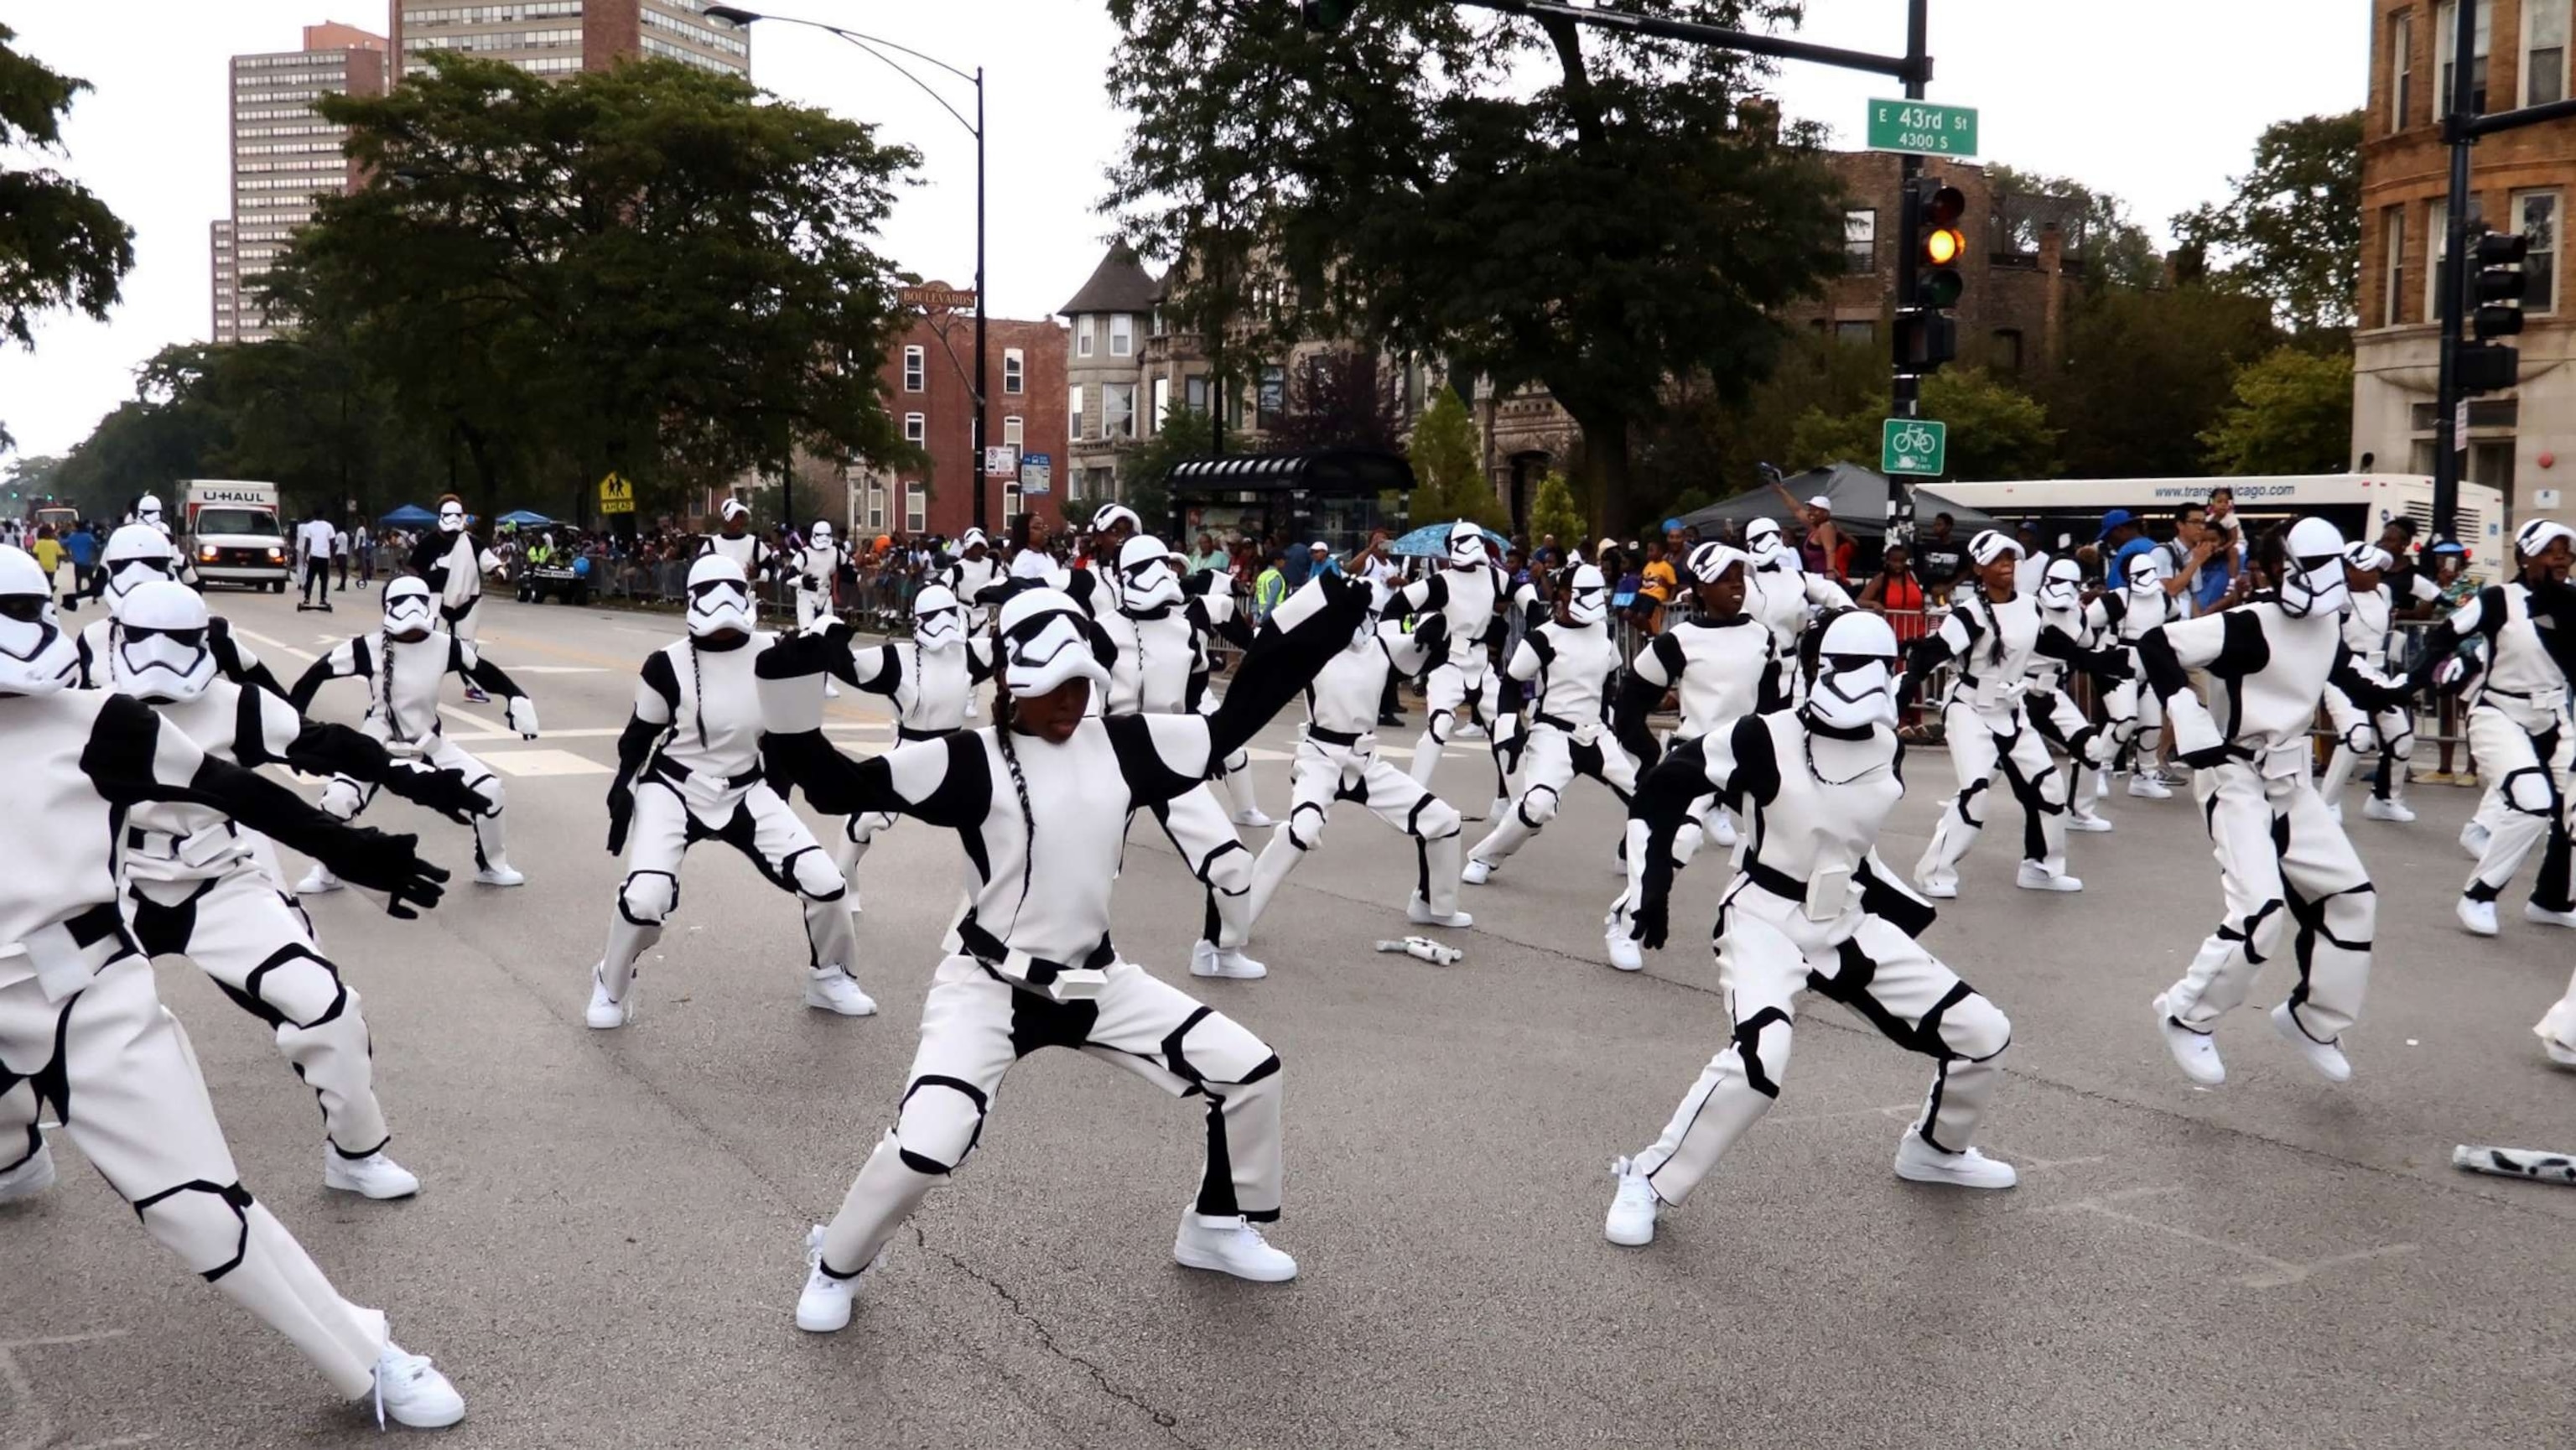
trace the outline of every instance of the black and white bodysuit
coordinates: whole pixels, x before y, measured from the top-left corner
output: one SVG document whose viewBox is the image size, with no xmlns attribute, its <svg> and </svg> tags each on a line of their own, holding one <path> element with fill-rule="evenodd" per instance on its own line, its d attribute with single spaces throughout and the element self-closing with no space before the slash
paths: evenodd
<svg viewBox="0 0 2576 1450">
<path fill-rule="evenodd" d="M 477 865 L 487 874 L 507 874 L 504 785 L 496 774 L 442 733 L 439 690 L 450 673 L 506 700 L 509 724 L 531 739 L 536 733 L 534 702 L 509 676 L 483 657 L 472 643 L 437 629 L 417 641 L 392 637 L 381 628 L 342 642 L 314 662 L 293 688 L 289 698 L 298 713 L 308 713 L 319 689 L 334 678 L 361 677 L 369 684 L 369 706 L 360 728 L 394 755 L 460 774 L 487 803 L 474 823 Z M 335 774 L 324 789 L 320 808 L 341 820 L 353 820 L 373 799 L 377 785 L 346 774 Z M 319 866 L 297 889 L 306 893 L 331 890 L 336 882 Z"/>
<path fill-rule="evenodd" d="M 1529 720 L 1521 747 L 1518 798 L 1470 853 L 1467 880 L 1480 883 L 1493 867 L 1516 852 L 1554 819 L 1560 808 L 1562 792 L 1579 773 L 1603 783 L 1626 805 L 1636 782 L 1637 764 L 1608 726 L 1608 689 L 1622 662 L 1605 621 L 1570 626 L 1553 619 L 1529 628 L 1506 667 L 1507 675 L 1529 687 Z"/>
<path fill-rule="evenodd" d="M 1109 715 L 1192 715 L 1190 684 L 1197 663 L 1199 634 L 1209 626 L 1201 599 L 1185 594 L 1176 602 L 1150 607 L 1136 605 L 1130 591 L 1120 590 L 1116 607 L 1098 611 L 1093 618 L 1117 649 L 1103 712 Z M 1253 861 L 1212 781 L 1203 781 L 1190 790 L 1143 804 L 1206 892 L 1201 939 L 1219 951 L 1234 952 L 1248 939 L 1252 918 L 1249 896 Z M 1221 755 L 1209 775 L 1221 774 L 1226 760 Z"/>
<path fill-rule="evenodd" d="M 2576 911 L 2576 852 L 2570 852 L 2570 804 L 2576 795 L 2576 707 L 2571 707 L 2570 678 L 2576 667 L 2576 586 L 2555 581 L 2539 591 L 2520 579 L 2487 587 L 2439 624 L 2426 640 L 2424 660 L 2440 662 L 2470 637 L 2485 640 L 2487 663 L 2473 686 L 2466 722 L 2476 769 L 2493 791 L 2488 840 L 2464 893 L 2471 902 L 2493 903 L 2536 845 L 2542 848 L 2541 865 L 2530 896 L 2531 906 L 2550 912 Z"/>
<path fill-rule="evenodd" d="M 1414 746 L 1410 774 L 1428 788 L 1444 748 L 1456 729 L 1456 711 L 1464 704 L 1475 723 L 1494 736 L 1501 711 L 1499 682 L 1494 679 L 1487 650 L 1495 638 L 1498 612 L 1509 594 L 1508 579 L 1498 566 L 1487 560 L 1467 565 L 1447 564 L 1394 593 L 1387 612 L 1392 616 L 1438 615 L 1442 618 L 1447 651 L 1426 677 L 1426 727 Z"/>
<path fill-rule="evenodd" d="M 2112 651 L 2111 619 L 2100 598 L 2063 608 L 2051 606 L 2045 587 L 2035 595 L 2045 631 L 2063 638 L 2065 648 L 2032 651 L 2027 715 L 2046 741 L 2064 754 L 2070 817 L 2077 822 L 2102 822 L 2091 829 L 2109 829 L 2095 811 L 2102 792 L 2101 772 L 2108 767 L 2113 747 L 2109 728 L 2096 724 L 2067 687 L 2078 669 L 2093 676 L 2098 689 L 2115 686 L 2128 677 L 2124 651 Z"/>
<path fill-rule="evenodd" d="M 2323 703 L 2337 741 L 2318 790 L 2330 809 L 2339 810 L 2345 785 L 2364 760 L 2375 762 L 2371 793 L 2375 800 L 2402 805 L 2415 736 L 2413 703 L 2373 714 L 2362 710 L 2338 688 L 2329 683 Z M 2342 623 L 2342 638 L 2358 670 L 2375 682 L 2397 686 L 2403 677 L 2391 674 L 2388 649 L 2394 606 L 2393 592 L 2383 583 L 2368 591 L 2353 590 Z"/>
<path fill-rule="evenodd" d="M 988 637 L 958 638 L 952 633 L 940 647 L 926 648 L 917 642 L 900 641 L 851 650 L 852 672 L 847 678 L 857 689 L 886 697 L 894 710 L 897 745 L 947 737 L 966 727 L 976 687 L 993 678 L 993 641 Z M 895 813 L 875 812 L 849 817 L 838 859 L 839 870 L 851 881 L 850 900 L 854 911 L 857 905 L 856 869 L 875 837 L 895 824 Z"/>
<path fill-rule="evenodd" d="M 420 535 L 410 562 L 411 570 L 425 580 L 437 598 L 440 617 L 447 633 L 471 646 L 475 642 L 485 575 L 501 566 L 501 560 L 480 537 L 468 531 L 447 532 L 436 528 Z"/>
<path fill-rule="evenodd" d="M 2134 559 L 2124 588 L 2107 593 L 2100 601 L 2112 628 L 2109 643 L 2126 653 L 2129 672 L 2103 693 L 2104 711 L 2108 719 L 2113 768 L 2128 768 L 2142 757 L 2152 763 L 2160 747 L 2165 719 L 2162 700 L 2144 684 L 2144 673 L 2136 652 L 2138 641 L 2173 618 L 2173 605 L 2158 572 L 2137 569 Z"/>
</svg>

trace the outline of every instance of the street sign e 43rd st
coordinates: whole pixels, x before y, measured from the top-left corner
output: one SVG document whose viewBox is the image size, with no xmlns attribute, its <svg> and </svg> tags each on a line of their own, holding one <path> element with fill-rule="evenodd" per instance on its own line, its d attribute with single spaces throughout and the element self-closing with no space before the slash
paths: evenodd
<svg viewBox="0 0 2576 1450">
<path fill-rule="evenodd" d="M 1946 470 L 1946 423 L 1933 420 L 1891 418 L 1883 422 L 1881 473 L 1890 476 L 1938 477 Z"/>
<path fill-rule="evenodd" d="M 1970 107 L 1936 105 L 1914 100 L 1873 99 L 1868 102 L 1867 149 L 1947 157 L 1973 157 L 1978 154 L 1978 110 Z"/>
</svg>

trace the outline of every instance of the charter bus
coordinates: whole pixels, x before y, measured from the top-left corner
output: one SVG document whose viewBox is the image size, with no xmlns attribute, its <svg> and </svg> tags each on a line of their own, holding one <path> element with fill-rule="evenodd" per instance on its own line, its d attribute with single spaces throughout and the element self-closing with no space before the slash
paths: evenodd
<svg viewBox="0 0 2576 1450">
<path fill-rule="evenodd" d="M 2311 515 L 2333 522 L 2349 540 L 2376 540 L 2387 522 L 2401 516 L 2416 520 L 2419 541 L 2431 541 L 2434 481 L 2430 476 L 2369 473 L 2285 476 L 2006 481 L 1926 484 L 1917 496 L 1917 524 L 1939 510 L 1944 499 L 2002 520 L 2037 519 L 2045 546 L 2061 550 L 2094 541 L 2102 514 L 2113 508 L 2129 509 L 2156 538 L 2170 537 L 2172 511 L 2186 503 L 2205 503 L 2214 488 L 2232 488 L 2236 514 L 2257 530 L 2276 521 Z M 2491 486 L 2464 481 L 2459 486 L 2456 536 L 2470 549 L 2470 574 L 2491 581 L 2507 566 L 2506 518 L 2501 493 Z"/>
</svg>

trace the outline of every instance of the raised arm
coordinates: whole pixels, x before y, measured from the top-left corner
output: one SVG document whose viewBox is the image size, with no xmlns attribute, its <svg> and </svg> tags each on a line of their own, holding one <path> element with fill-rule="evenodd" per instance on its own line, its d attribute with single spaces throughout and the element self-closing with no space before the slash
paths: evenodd
<svg viewBox="0 0 2576 1450">
<path fill-rule="evenodd" d="M 2055 624 L 2044 624 L 2034 647 L 2037 654 L 2056 660 L 2106 683 L 2125 679 L 2130 672 L 2124 653 L 2119 651 L 2089 649 Z"/>
<path fill-rule="evenodd" d="M 1647 726 L 1648 716 L 1680 679 L 1687 662 L 1678 637 L 1667 634 L 1658 636 L 1632 660 L 1616 701 L 1613 716 L 1614 733 L 1622 747 L 1638 760 L 1641 769 L 1652 770 L 1662 752 Z"/>
<path fill-rule="evenodd" d="M 233 753 L 246 768 L 277 761 L 309 775 L 343 775 L 379 786 L 392 794 L 435 811 L 457 823 L 467 824 L 492 810 L 490 803 L 466 782 L 461 772 L 429 768 L 415 761 L 395 760 L 375 738 L 344 726 L 305 719 L 280 695 L 253 687 L 241 687 Z"/>
<path fill-rule="evenodd" d="M 449 670 L 489 693 L 501 696 L 505 702 L 505 717 L 510 727 L 529 740 L 537 737 L 539 730 L 534 700 L 504 672 L 482 656 L 475 645 L 450 636 Z"/>
<path fill-rule="evenodd" d="M 765 774 L 782 795 L 801 787 L 816 810 L 837 816 L 884 812 L 907 815 L 935 825 L 963 830 L 980 823 L 991 805 L 992 777 L 981 734 L 969 733 L 909 744 L 867 760 L 852 760 L 833 747 L 822 734 L 823 688 L 832 652 L 847 653 L 818 634 L 782 638 L 754 662 L 763 712 L 762 754 Z"/>
<path fill-rule="evenodd" d="M 2163 625 L 2141 637 L 2136 646 L 2149 686 L 2165 704 L 2176 758 L 2200 768 L 2216 764 L 2225 757 L 2225 740 L 2205 706 L 2190 689 L 2189 670 L 2215 666 L 2229 650 L 2230 621 L 2243 621 L 2234 632 L 2251 631 L 2255 649 L 2262 649 L 2260 623 L 2242 611 L 2228 611 Z"/>
<path fill-rule="evenodd" d="M 1234 753 L 1312 682 L 1350 640 L 1367 611 L 1371 591 L 1364 582 L 1331 575 L 1315 576 L 1270 614 L 1250 646 L 1221 705 L 1207 717 L 1216 762 Z"/>
<path fill-rule="evenodd" d="M 322 685 L 333 679 L 372 674 L 374 666 L 372 650 L 367 637 L 361 636 L 344 641 L 314 661 L 287 695 L 289 702 L 299 714 L 307 712 Z"/>
<path fill-rule="evenodd" d="M 1749 798 L 1767 802 L 1777 790 L 1777 776 L 1769 727 L 1758 717 L 1743 717 L 1716 734 L 1676 746 L 1655 768 L 1641 777 L 1630 802 L 1628 845 L 1639 942 L 1648 949 L 1663 947 L 1667 934 L 1669 893 L 1677 865 L 1673 845 L 1695 799 L 1709 793 L 1734 802 Z"/>
<path fill-rule="evenodd" d="M 1901 700 L 1910 700 L 1924 679 L 1944 664 L 1965 658 L 1984 633 L 1984 627 L 1974 609 L 1964 603 L 1950 608 L 1938 628 L 1917 641 L 1908 655 L 1899 694 Z"/>
</svg>

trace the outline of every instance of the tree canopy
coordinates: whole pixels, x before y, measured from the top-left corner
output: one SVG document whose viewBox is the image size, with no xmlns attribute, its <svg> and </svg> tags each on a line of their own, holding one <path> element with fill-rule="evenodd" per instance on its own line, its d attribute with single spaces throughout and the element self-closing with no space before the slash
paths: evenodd
<svg viewBox="0 0 2576 1450">
<path fill-rule="evenodd" d="M 2172 225 L 2183 246 L 2177 256 L 2186 275 L 2204 275 L 2213 284 L 2263 299 L 2283 326 L 2297 332 L 2353 325 L 2361 236 L 2361 114 L 2355 111 L 2280 121 L 2266 128 L 2257 142 L 2252 170 L 2230 180 L 2233 196 L 2174 217 Z"/>
<path fill-rule="evenodd" d="M 2039 387 L 2053 424 L 2064 432 L 2061 453 L 2070 477 L 2192 476 L 2203 461 L 2199 438 L 2229 399 L 2235 370 L 2269 353 L 2282 340 L 2261 300 L 2203 286 L 2187 285 L 2149 292 L 2113 292 L 2088 300 L 2068 321 L 2066 366 Z"/>
<path fill-rule="evenodd" d="M 1417 484 L 1409 503 L 1409 517 L 1418 525 L 1466 520 L 1500 531 L 1509 526 L 1507 516 L 1479 460 L 1477 438 L 1468 408 L 1453 387 L 1441 387 L 1416 423 L 1407 451 Z"/>
<path fill-rule="evenodd" d="M 2321 354 L 2285 345 L 2239 371 L 2234 378 L 2232 399 L 2223 407 L 2214 426 L 2199 435 L 2212 473 L 2236 476 L 2342 472 L 2351 458 L 2353 404 L 2353 358 L 2348 354 Z"/>
<path fill-rule="evenodd" d="M 33 317 L 48 310 L 71 308 L 102 321 L 119 299 L 121 279 L 134 267 L 133 231 L 88 189 L 45 166 L 17 170 L 0 164 L 0 341 L 33 348 Z M 0 23 L 0 157 L 16 149 L 60 153 L 61 120 L 88 83 L 58 73 L 10 46 L 16 32 Z M 0 452 L 12 445 L 4 420 L 0 420 Z"/>
<path fill-rule="evenodd" d="M 1927 377 L 1921 387 L 1921 416 L 1949 424 L 1948 477 L 1964 481 L 2047 477 L 2055 472 L 2058 438 L 2043 407 L 2030 396 L 1976 368 L 1950 368 Z M 1800 418 L 1785 456 L 1792 471 L 1843 461 L 1874 468 L 1879 458 L 1884 405 L 1871 404 L 1837 416 L 1812 408 Z"/>
<path fill-rule="evenodd" d="M 1992 239 L 1997 249 L 2034 254 L 2038 246 L 2037 228 L 2042 210 L 2059 210 L 2025 205 L 2028 200 L 2061 203 L 2068 216 L 2066 246 L 2086 261 L 2085 281 L 2088 292 L 2113 287 L 2136 289 L 2155 285 L 2161 277 L 2161 261 L 2145 231 L 2130 219 L 2126 205 L 2118 197 L 2075 179 L 2027 173 L 1999 162 L 1987 168 L 1987 177 L 2005 222 L 2016 234 Z"/>
<path fill-rule="evenodd" d="M 1696 374 L 1738 397 L 1771 368 L 1783 334 L 1774 312 L 1840 266 L 1839 189 L 1803 131 L 1779 138 L 1752 97 L 1763 69 L 1739 55 L 1546 20 L 1481 16 L 1440 0 L 1373 0 L 1336 37 L 1310 37 L 1266 7 L 1213 6 L 1182 0 L 1109 0 L 1122 34 L 1109 74 L 1111 97 L 1136 117 L 1108 197 L 1143 252 L 1182 258 L 1175 308 L 1189 318 L 1240 315 L 1203 277 L 1244 277 L 1273 336 L 1311 330 L 1394 352 L 1445 356 L 1456 376 L 1482 376 L 1504 391 L 1543 386 L 1583 429 L 1594 508 L 1615 529 L 1640 503 L 1631 486 L 1630 441 L 1660 410 L 1667 379 Z M 1731 26 L 1782 25 L 1798 14 L 1786 0 L 1638 0 L 1635 11 Z"/>
</svg>

